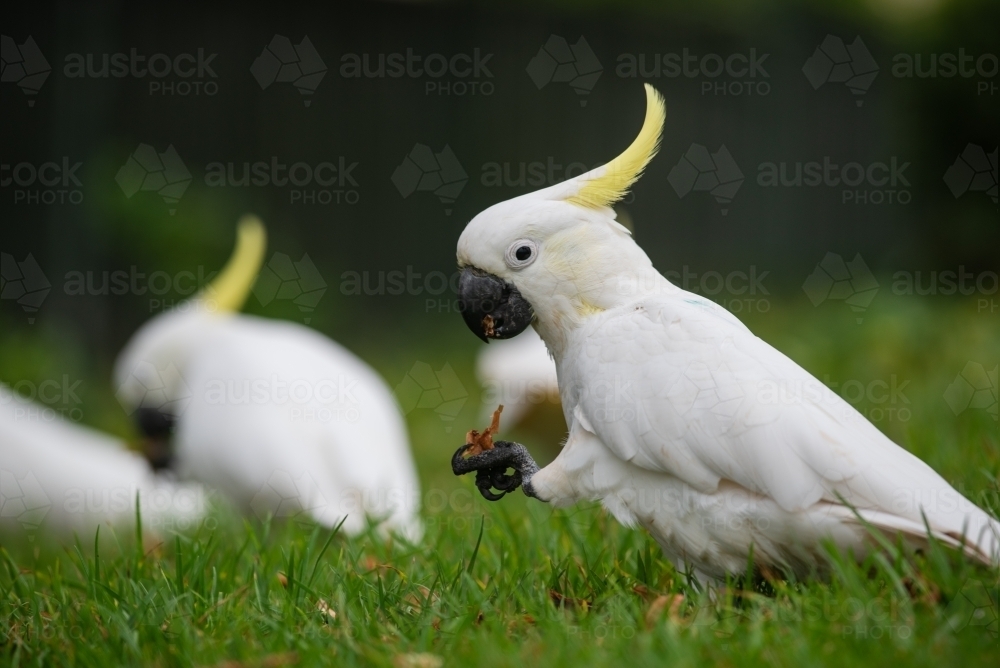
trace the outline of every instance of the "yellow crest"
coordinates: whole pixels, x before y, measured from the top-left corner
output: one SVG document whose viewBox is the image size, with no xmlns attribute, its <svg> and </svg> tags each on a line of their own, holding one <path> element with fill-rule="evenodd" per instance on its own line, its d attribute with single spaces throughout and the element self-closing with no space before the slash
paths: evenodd
<svg viewBox="0 0 1000 668">
<path fill-rule="evenodd" d="M 578 192 L 565 200 L 589 208 L 601 208 L 610 206 L 622 199 L 636 180 L 640 177 L 643 170 L 659 149 L 661 135 L 666 115 L 665 103 L 660 93 L 648 84 L 644 84 L 647 102 L 644 123 L 638 135 L 632 143 L 624 152 L 595 172 L 597 176 L 584 181 Z"/>
<path fill-rule="evenodd" d="M 242 307 L 248 296 L 262 263 L 267 243 L 266 229 L 260 219 L 251 215 L 245 215 L 238 223 L 236 246 L 228 262 L 213 282 L 199 295 L 201 299 L 214 301 L 217 311 L 228 312 L 236 312 Z"/>
</svg>

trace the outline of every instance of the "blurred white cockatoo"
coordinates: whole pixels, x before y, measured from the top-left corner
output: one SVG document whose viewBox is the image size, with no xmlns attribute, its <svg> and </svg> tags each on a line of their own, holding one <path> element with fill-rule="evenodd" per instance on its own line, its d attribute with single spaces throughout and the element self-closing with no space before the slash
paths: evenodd
<svg viewBox="0 0 1000 668">
<path fill-rule="evenodd" d="M 503 442 L 488 450 L 460 448 L 453 459 L 455 473 L 477 471 L 477 484 L 488 498 L 499 498 L 491 490 L 510 491 L 523 481 L 526 494 L 560 507 L 581 500 L 599 500 L 621 523 L 646 527 L 676 564 L 690 563 L 705 580 L 745 571 L 751 550 L 756 563 L 806 574 L 823 565 L 825 539 L 861 558 L 872 547 L 870 528 L 901 536 L 918 546 L 927 542 L 927 530 L 942 543 L 963 549 L 973 559 L 996 564 L 1000 555 L 1000 524 L 956 491 L 929 466 L 888 439 L 851 406 L 783 354 L 752 334 L 741 322 L 717 304 L 674 286 L 655 270 L 646 254 L 616 221 L 611 205 L 622 198 L 657 150 L 666 113 L 661 96 L 648 84 L 645 122 L 635 141 L 614 161 L 563 183 L 495 205 L 472 219 L 459 239 L 460 297 L 467 325 L 482 339 L 514 337 L 532 323 L 555 357 L 564 414 L 571 433 L 558 458 L 540 471 L 520 444 Z"/>
<path fill-rule="evenodd" d="M 476 359 L 476 375 L 484 391 L 482 421 L 488 422 L 497 404 L 504 404 L 503 419 L 508 428 L 515 426 L 535 407 L 547 403 L 558 404 L 558 382 L 555 364 L 544 343 L 535 331 L 529 330 L 517 338 L 500 341 L 481 350 Z"/>
<path fill-rule="evenodd" d="M 156 445 L 150 450 L 154 463 L 226 493 L 238 506 L 259 516 L 289 517 L 304 512 L 320 523 L 331 527 L 343 521 L 347 532 L 361 531 L 370 519 L 410 537 L 419 536 L 419 488 L 405 425 L 392 393 L 377 373 L 360 359 L 324 335 L 299 324 L 238 314 L 256 277 L 266 246 L 266 234 L 259 220 L 247 216 L 239 225 L 237 246 L 228 264 L 210 286 L 190 301 L 147 322 L 131 339 L 116 361 L 115 374 L 119 401 L 135 414 L 140 428 Z"/>
<path fill-rule="evenodd" d="M 178 483 L 155 474 L 142 455 L 127 450 L 121 441 L 103 433 L 72 423 L 48 408 L 17 395 L 0 383 L 0 532 L 12 533 L 18 530 L 39 530 L 58 535 L 76 534 L 82 538 L 91 537 L 97 525 L 134 526 L 137 496 L 144 528 L 157 532 L 189 528 L 198 522 L 207 510 L 206 495 L 200 485 Z"/>
</svg>

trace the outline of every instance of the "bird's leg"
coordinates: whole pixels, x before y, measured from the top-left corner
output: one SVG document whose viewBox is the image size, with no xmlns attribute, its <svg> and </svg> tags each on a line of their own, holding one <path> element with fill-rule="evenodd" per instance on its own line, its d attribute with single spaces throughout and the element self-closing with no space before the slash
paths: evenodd
<svg viewBox="0 0 1000 668">
<path fill-rule="evenodd" d="M 505 494 L 522 485 L 526 495 L 534 497 L 534 491 L 530 483 L 531 477 L 540 469 L 524 446 L 514 442 L 496 441 L 492 449 L 467 457 L 463 456 L 470 445 L 464 445 L 457 450 L 452 459 L 452 467 L 455 475 L 462 475 L 476 471 L 476 484 L 484 498 L 494 501 L 501 499 Z M 512 474 L 506 474 L 509 468 L 515 469 Z M 499 494 L 492 492 L 494 488 L 498 490 Z"/>
</svg>

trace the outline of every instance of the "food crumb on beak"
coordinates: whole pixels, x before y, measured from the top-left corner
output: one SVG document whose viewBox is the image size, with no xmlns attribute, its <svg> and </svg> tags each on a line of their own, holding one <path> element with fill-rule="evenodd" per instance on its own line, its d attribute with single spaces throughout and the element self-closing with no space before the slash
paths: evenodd
<svg viewBox="0 0 1000 668">
<path fill-rule="evenodd" d="M 463 454 L 467 456 L 472 456 L 494 448 L 493 441 L 493 435 L 498 432 L 503 405 L 501 404 L 493 413 L 491 423 L 482 433 L 474 429 L 468 432 L 466 438 L 466 449 Z"/>
<path fill-rule="evenodd" d="M 483 332 L 486 337 L 491 338 L 495 336 L 495 325 L 493 317 L 487 313 L 482 320 Z"/>
</svg>

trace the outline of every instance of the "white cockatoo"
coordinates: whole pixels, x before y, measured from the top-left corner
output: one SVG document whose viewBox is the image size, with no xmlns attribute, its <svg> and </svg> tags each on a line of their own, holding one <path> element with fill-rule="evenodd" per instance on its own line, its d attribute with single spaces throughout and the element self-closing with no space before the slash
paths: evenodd
<svg viewBox="0 0 1000 668">
<path fill-rule="evenodd" d="M 159 533 L 193 527 L 207 512 L 207 496 L 199 484 L 181 484 L 155 474 L 142 455 L 127 450 L 123 442 L 109 435 L 72 423 L 47 407 L 22 397 L 0 383 L 0 533 L 15 533 L 20 530 L 41 531 L 59 536 L 75 534 L 82 538 L 92 537 L 97 526 L 107 524 L 119 527 L 135 526 L 137 499 L 144 528 Z"/>
<path fill-rule="evenodd" d="M 872 529 L 903 537 L 916 546 L 927 543 L 927 529 L 939 542 L 964 549 L 975 560 L 996 564 L 1000 555 L 1000 524 L 954 489 L 930 467 L 886 437 L 851 406 L 789 358 L 760 339 L 720 305 L 674 286 L 655 270 L 647 256 L 615 218 L 611 205 L 622 198 L 657 151 L 666 111 L 661 96 L 647 84 L 645 121 L 635 141 L 612 162 L 564 182 L 490 207 L 469 222 L 459 240 L 460 298 L 466 323 L 482 339 L 514 337 L 532 323 L 554 357 L 569 436 L 558 457 L 541 471 L 520 444 L 499 441 L 494 448 L 460 447 L 452 461 L 456 474 L 477 471 L 477 485 L 487 498 L 498 498 L 522 482 L 528 495 L 557 506 L 598 499 L 621 523 L 646 527 L 676 565 L 689 564 L 700 578 L 710 580 L 745 571 L 750 553 L 757 564 L 805 575 L 823 566 L 825 540 L 860 558 L 872 548 Z"/>
<path fill-rule="evenodd" d="M 168 466 L 181 475 L 222 491 L 240 507 L 259 516 L 290 517 L 304 512 L 326 527 L 341 523 L 350 534 L 362 530 L 369 520 L 413 538 L 419 536 L 419 488 L 405 425 L 393 395 L 378 374 L 360 359 L 324 335 L 296 323 L 237 314 L 250 291 L 264 255 L 267 237 L 260 221 L 249 216 L 241 221 L 234 255 L 212 284 L 190 301 L 149 321 L 132 337 L 116 361 L 115 374 L 119 401 L 135 415 L 140 428 L 155 444 L 149 451 L 156 466 Z"/>
<path fill-rule="evenodd" d="M 534 407 L 547 403 L 558 405 L 558 382 L 555 364 L 544 343 L 535 331 L 529 330 L 516 338 L 499 341 L 481 350 L 476 359 L 476 375 L 483 389 L 483 412 L 481 417 L 484 422 L 489 420 L 497 404 L 504 405 L 503 418 L 508 427 L 516 426 Z"/>
</svg>

